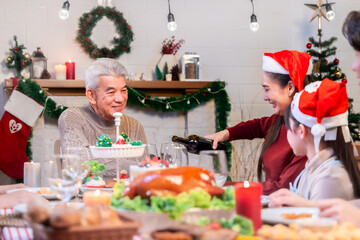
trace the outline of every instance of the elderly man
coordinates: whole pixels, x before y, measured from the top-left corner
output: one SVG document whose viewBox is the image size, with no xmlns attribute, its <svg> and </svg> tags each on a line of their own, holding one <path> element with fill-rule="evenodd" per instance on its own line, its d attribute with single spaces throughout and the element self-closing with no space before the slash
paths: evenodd
<svg viewBox="0 0 360 240">
<path fill-rule="evenodd" d="M 116 111 L 123 113 L 127 103 L 128 95 L 127 87 L 125 79 L 127 72 L 124 66 L 117 61 L 112 59 L 103 58 L 95 61 L 85 72 L 85 78 L 86 96 L 90 104 L 79 108 L 69 108 L 62 113 L 58 121 L 60 133 L 60 137 L 62 150 L 66 152 L 67 149 L 77 147 L 83 147 L 91 145 L 95 145 L 97 138 L 103 134 L 107 134 L 114 142 L 116 139 L 116 132 L 113 115 Z M 120 132 L 126 133 L 132 141 L 139 140 L 146 144 L 147 141 L 143 127 L 140 122 L 126 115 L 121 116 Z M 97 159 L 99 162 L 104 163 L 107 169 L 104 174 L 104 178 L 113 178 L 116 174 L 116 163 L 114 159 Z M 132 163 L 130 159 L 129 160 L 123 159 L 120 163 L 120 167 L 127 170 Z"/>
</svg>

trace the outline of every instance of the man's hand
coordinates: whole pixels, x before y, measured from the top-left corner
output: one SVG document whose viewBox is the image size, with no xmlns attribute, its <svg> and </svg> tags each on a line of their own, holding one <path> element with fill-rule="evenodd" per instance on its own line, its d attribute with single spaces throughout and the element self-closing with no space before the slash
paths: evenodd
<svg viewBox="0 0 360 240">
<path fill-rule="evenodd" d="M 360 227 L 360 209 L 348 202 L 342 199 L 327 199 L 323 200 L 320 200 L 316 201 L 316 205 L 320 208 L 320 212 L 319 217 L 328 217 L 333 218 L 338 221 L 339 224 L 346 222 L 352 222 L 356 227 Z"/>
<path fill-rule="evenodd" d="M 314 201 L 307 200 L 296 194 L 287 189 L 283 188 L 269 195 L 270 202 L 269 203 L 269 207 L 282 207 L 286 206 L 301 207 L 314 207 L 315 205 Z"/>
<path fill-rule="evenodd" d="M 0 208 L 12 208 L 17 205 L 20 204 L 28 203 L 31 200 L 35 198 L 43 198 L 36 193 L 24 190 L 20 190 L 8 194 L 4 194 L 0 196 Z"/>
<path fill-rule="evenodd" d="M 218 144 L 218 142 L 222 142 L 228 140 L 229 138 L 229 132 L 226 128 L 225 130 L 215 133 L 207 135 L 206 135 L 203 137 L 209 139 L 213 140 L 213 149 L 216 149 Z"/>
<path fill-rule="evenodd" d="M 4 194 L 9 190 L 17 189 L 21 188 L 25 188 L 29 187 L 21 183 L 20 184 L 16 184 L 6 185 L 0 186 L 0 195 L 3 194 Z"/>
</svg>

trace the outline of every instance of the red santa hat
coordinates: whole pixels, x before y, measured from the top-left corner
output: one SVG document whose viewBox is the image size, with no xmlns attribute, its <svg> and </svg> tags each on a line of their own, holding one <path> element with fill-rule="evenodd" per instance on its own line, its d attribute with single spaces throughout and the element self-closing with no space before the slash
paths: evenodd
<svg viewBox="0 0 360 240">
<path fill-rule="evenodd" d="M 337 127 L 342 127 L 342 130 L 345 142 L 349 142 L 351 140 L 350 133 L 348 126 L 348 99 L 345 82 L 336 82 L 325 78 L 324 80 L 311 83 L 304 88 L 300 93 L 296 93 L 291 104 L 291 110 L 292 114 L 296 120 L 308 127 L 311 128 L 311 133 L 313 134 L 315 147 L 318 153 L 318 150 L 321 138 L 325 135 L 325 140 L 336 140 L 337 132 Z"/>
<path fill-rule="evenodd" d="M 313 68 L 312 64 L 311 55 L 307 53 L 303 52 L 299 52 L 294 50 L 290 51 L 288 50 L 284 50 L 279 52 L 273 53 L 264 53 L 263 60 L 263 70 L 269 72 L 273 73 L 288 74 L 295 85 L 300 92 L 303 88 L 303 81 L 306 75 L 312 74 L 312 68 Z"/>
</svg>

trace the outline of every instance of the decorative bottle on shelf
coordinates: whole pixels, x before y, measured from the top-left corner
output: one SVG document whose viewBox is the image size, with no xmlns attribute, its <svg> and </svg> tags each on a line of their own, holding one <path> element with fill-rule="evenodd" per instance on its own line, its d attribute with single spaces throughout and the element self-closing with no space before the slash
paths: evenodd
<svg viewBox="0 0 360 240">
<path fill-rule="evenodd" d="M 213 144 L 213 140 L 204 138 L 196 135 L 191 135 L 186 138 L 175 136 L 172 137 L 172 141 L 175 142 L 179 143 L 185 146 L 190 153 L 199 154 L 200 151 L 205 150 L 213 150 L 212 146 Z M 227 151 L 227 147 L 224 143 L 218 142 L 218 146 L 217 146 L 216 150 L 222 150 Z"/>
</svg>

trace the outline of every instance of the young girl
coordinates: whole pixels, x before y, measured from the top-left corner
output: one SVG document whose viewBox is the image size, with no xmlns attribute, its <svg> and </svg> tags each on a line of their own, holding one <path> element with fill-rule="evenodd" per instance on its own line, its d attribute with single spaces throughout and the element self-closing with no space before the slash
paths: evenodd
<svg viewBox="0 0 360 240">
<path fill-rule="evenodd" d="M 295 94 L 294 99 L 288 108 L 285 114 L 285 124 L 287 128 L 287 138 L 289 143 L 293 150 L 295 155 L 306 155 L 308 159 L 304 169 L 291 186 L 290 190 L 282 189 L 270 195 L 271 202 L 270 206 L 293 205 L 304 206 L 314 206 L 315 202 L 307 200 L 313 200 L 329 198 L 341 198 L 346 200 L 350 200 L 360 196 L 360 173 L 353 152 L 350 133 L 348 127 L 348 100 L 345 83 L 340 83 L 332 81 L 328 79 L 323 79 L 325 80 L 312 83 L 305 87 L 305 89 L 299 93 Z M 301 196 L 302 198 L 296 196 L 295 193 Z M 293 195 L 289 191 L 295 192 Z"/>
</svg>

